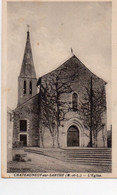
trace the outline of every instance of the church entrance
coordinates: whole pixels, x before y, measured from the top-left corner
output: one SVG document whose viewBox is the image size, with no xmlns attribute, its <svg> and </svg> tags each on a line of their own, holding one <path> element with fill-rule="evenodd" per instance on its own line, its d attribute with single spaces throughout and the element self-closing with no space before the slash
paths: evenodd
<svg viewBox="0 0 117 195">
<path fill-rule="evenodd" d="M 27 135 L 21 134 L 20 137 L 20 141 L 23 142 L 23 146 L 27 146 Z"/>
<path fill-rule="evenodd" d="M 67 132 L 67 145 L 68 147 L 72 147 L 79 146 L 79 132 L 78 128 L 74 125 L 70 126 Z"/>
</svg>

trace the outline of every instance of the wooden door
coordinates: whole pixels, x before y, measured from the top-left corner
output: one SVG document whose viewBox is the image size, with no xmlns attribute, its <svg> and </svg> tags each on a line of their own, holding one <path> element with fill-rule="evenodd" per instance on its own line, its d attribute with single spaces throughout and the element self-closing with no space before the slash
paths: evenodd
<svg viewBox="0 0 117 195">
<path fill-rule="evenodd" d="M 71 147 L 71 146 L 75 147 L 73 146 L 79 146 L 79 132 L 78 128 L 74 125 L 70 127 L 67 132 L 67 146 Z"/>
</svg>

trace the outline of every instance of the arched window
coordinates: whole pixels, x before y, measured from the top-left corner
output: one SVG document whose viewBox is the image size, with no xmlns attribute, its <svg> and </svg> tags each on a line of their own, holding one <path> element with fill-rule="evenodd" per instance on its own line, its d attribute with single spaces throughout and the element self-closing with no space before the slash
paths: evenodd
<svg viewBox="0 0 117 195">
<path fill-rule="evenodd" d="M 32 81 L 30 81 L 29 88 L 29 93 L 32 94 Z"/>
<path fill-rule="evenodd" d="M 24 81 L 24 84 L 23 93 L 26 94 L 26 81 Z"/>
<path fill-rule="evenodd" d="M 73 93 L 72 98 L 72 107 L 74 111 L 77 110 L 78 106 L 78 97 L 77 93 Z"/>
</svg>

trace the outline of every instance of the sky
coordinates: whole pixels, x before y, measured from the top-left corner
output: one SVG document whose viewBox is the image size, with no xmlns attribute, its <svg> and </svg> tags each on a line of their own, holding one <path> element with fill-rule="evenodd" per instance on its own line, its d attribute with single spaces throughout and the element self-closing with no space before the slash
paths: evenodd
<svg viewBox="0 0 117 195">
<path fill-rule="evenodd" d="M 111 25 L 112 21 L 111 16 L 112 15 L 111 8 L 111 2 L 8 2 L 7 9 L 7 75 L 8 95 L 7 97 L 8 101 L 8 105 L 12 110 L 17 106 L 18 94 L 18 78 L 20 71 L 23 58 L 26 41 L 27 31 L 27 24 L 30 25 L 30 35 L 32 51 L 33 55 L 33 59 L 36 72 L 37 78 L 55 69 L 72 56 L 71 49 L 72 48 L 74 53 L 85 65 L 88 68 L 95 74 L 106 81 L 108 83 L 106 88 L 107 92 L 107 99 L 108 129 L 111 123 L 111 76 L 112 62 L 111 55 L 112 57 L 111 40 Z"/>
</svg>

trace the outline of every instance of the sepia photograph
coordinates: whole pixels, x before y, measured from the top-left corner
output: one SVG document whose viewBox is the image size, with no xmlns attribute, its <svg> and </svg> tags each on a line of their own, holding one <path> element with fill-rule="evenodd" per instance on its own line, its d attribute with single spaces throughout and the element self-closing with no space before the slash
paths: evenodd
<svg viewBox="0 0 117 195">
<path fill-rule="evenodd" d="M 11 1 L 7 1 L 7 8 L 7 76 L 7 131 L 6 136 L 7 140 L 6 147 L 7 152 L 6 165 L 6 177 L 75 177 L 96 177 L 103 178 L 103 174 L 112 174 L 112 110 L 111 106 L 112 100 L 112 38 L 112 2 L 77 2 L 59 2 L 43 2 L 39 1 L 35 2 Z"/>
</svg>

